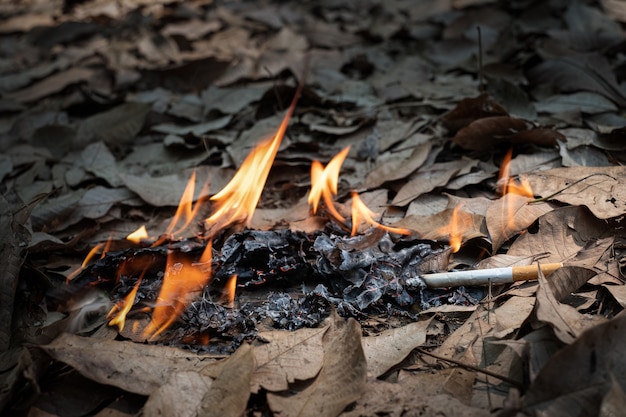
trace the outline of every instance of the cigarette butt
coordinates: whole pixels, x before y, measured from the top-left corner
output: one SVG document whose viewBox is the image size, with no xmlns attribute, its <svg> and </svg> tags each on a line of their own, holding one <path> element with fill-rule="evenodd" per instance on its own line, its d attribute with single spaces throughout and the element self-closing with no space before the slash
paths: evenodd
<svg viewBox="0 0 626 417">
<path fill-rule="evenodd" d="M 513 281 L 519 281 L 534 280 L 538 279 L 538 269 L 536 264 L 532 265 L 520 266 L 512 266 L 512 275 Z M 549 275 L 558 269 L 559 269 L 564 265 L 561 263 L 550 263 L 548 264 L 540 264 L 541 270 L 545 276 Z"/>
<path fill-rule="evenodd" d="M 405 281 L 405 284 L 409 287 L 420 287 L 425 283 L 427 288 L 439 288 L 463 286 L 479 286 L 493 284 L 503 284 L 519 281 L 534 280 L 538 279 L 538 267 L 535 263 L 534 265 L 484 269 L 455 271 L 420 275 L 418 278 L 412 278 Z M 547 276 L 563 266 L 562 263 L 540 264 L 541 271 Z"/>
</svg>

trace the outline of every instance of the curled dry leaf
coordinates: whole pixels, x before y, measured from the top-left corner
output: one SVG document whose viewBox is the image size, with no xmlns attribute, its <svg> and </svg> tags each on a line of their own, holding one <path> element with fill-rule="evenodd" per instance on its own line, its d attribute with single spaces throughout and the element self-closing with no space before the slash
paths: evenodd
<svg viewBox="0 0 626 417">
<path fill-rule="evenodd" d="M 365 385 L 367 366 L 361 343 L 361 332 L 360 325 L 352 318 L 345 321 L 335 314 L 331 318 L 331 325 L 324 337 L 324 361 L 319 374 L 312 383 L 302 390 L 290 395 L 288 392 L 268 394 L 268 403 L 274 412 L 286 417 L 335 417 L 350 404 L 355 401 L 362 395 Z"/>
<path fill-rule="evenodd" d="M 529 129 L 530 124 L 524 120 L 507 116 L 493 116 L 475 120 L 467 126 L 458 131 L 453 140 L 456 144 L 465 149 L 479 151 L 487 151 L 491 150 L 498 145 L 508 144 L 506 138 L 511 136 L 518 132 Z"/>
<path fill-rule="evenodd" d="M 530 386 L 523 399 L 523 410 L 530 413 L 542 413 L 542 415 L 598 415 L 604 397 L 611 387 L 611 373 L 623 388 L 626 384 L 626 315 L 622 314 L 610 320 L 583 332 L 575 342 L 556 353 L 546 365 L 542 368 L 537 377 Z"/>
<path fill-rule="evenodd" d="M 201 356 L 178 349 L 162 346 L 138 344 L 131 342 L 108 340 L 100 340 L 96 343 L 93 338 L 82 337 L 70 334 L 63 334 L 51 343 L 40 347 L 55 359 L 68 364 L 74 368 L 84 376 L 95 381 L 105 384 L 112 385 L 133 393 L 148 395 L 163 384 L 173 372 L 196 370 L 216 359 Z"/>
<path fill-rule="evenodd" d="M 547 324 L 552 327 L 557 337 L 564 343 L 568 344 L 573 342 L 583 331 L 592 327 L 605 320 L 602 316 L 589 316 L 581 314 L 573 307 L 559 302 L 555 297 L 551 287 L 543 274 L 539 270 L 539 288 L 537 291 L 537 299 L 534 312 L 535 317 L 537 321 Z"/>
</svg>

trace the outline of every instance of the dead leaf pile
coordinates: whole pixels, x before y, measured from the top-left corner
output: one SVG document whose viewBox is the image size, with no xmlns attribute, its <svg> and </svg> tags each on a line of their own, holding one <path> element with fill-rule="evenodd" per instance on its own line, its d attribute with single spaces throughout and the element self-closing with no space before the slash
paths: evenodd
<svg viewBox="0 0 626 417">
<path fill-rule="evenodd" d="M 206 0 L 4 2 L 0 7 L 0 263 L 0 411 L 9 415 L 50 416 L 212 415 L 219 416 L 494 415 L 619 415 L 626 400 L 623 333 L 626 193 L 624 31 L 626 8 L 620 1 L 500 2 L 481 0 L 445 0 L 365 2 L 204 1 Z M 340 173 L 337 204 L 347 206 L 355 189 L 381 223 L 412 230 L 403 243 L 419 240 L 447 243 L 458 233 L 463 247 L 451 257 L 450 268 L 486 268 L 562 261 L 565 266 L 547 278 L 490 289 L 488 297 L 473 305 L 441 305 L 419 313 L 419 319 L 388 317 L 330 318 L 324 326 L 288 332 L 268 329 L 225 356 L 216 357 L 171 347 L 134 343 L 101 323 L 108 296 L 89 293 L 94 322 L 82 336 L 64 333 L 66 316 L 49 308 L 51 289 L 62 289 L 92 247 L 110 240 L 109 252 L 133 245 L 124 238 L 144 224 L 153 240 L 165 232 L 189 178 L 196 173 L 194 201 L 206 201 L 225 186 L 250 150 L 261 140 L 275 132 L 299 82 L 304 90 L 277 156 L 251 227 L 258 229 L 320 230 L 327 219 L 310 216 L 305 197 L 309 189 L 311 161 L 327 161 L 348 145 L 351 149 Z M 202 230 L 196 223 L 181 239 Z M 450 225 L 453 218 L 464 226 L 460 232 Z M 529 183 L 531 194 L 514 191 Z M 511 163 L 501 162 L 511 150 Z"/>
</svg>

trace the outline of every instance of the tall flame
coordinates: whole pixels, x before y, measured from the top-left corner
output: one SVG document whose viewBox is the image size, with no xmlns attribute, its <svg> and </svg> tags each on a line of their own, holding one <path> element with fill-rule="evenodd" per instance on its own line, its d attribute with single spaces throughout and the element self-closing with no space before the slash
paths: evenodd
<svg viewBox="0 0 626 417">
<path fill-rule="evenodd" d="M 271 138 L 263 142 L 253 149 L 243 162 L 241 166 L 229 183 L 218 193 L 211 198 L 216 204 L 217 210 L 205 221 L 209 236 L 222 229 L 234 223 L 241 221 L 249 225 L 259 200 L 274 160 L 294 110 L 301 91 L 302 85 L 300 84 L 297 89 L 292 101 L 275 135 Z"/>
<path fill-rule="evenodd" d="M 534 197 L 529 181 L 525 178 L 520 178 L 519 182 L 510 176 L 510 165 L 512 158 L 513 149 L 509 147 L 509 149 L 503 158 L 500 169 L 498 178 L 498 182 L 502 188 L 502 196 L 510 193 L 532 198 Z"/>
<path fill-rule="evenodd" d="M 153 340 L 174 322 L 183 311 L 191 294 L 201 290 L 211 278 L 212 245 L 210 240 L 199 261 L 195 263 L 189 261 L 185 255 L 178 252 L 171 252 L 168 256 L 163 281 L 152 316 L 152 320 L 144 330 L 144 334 L 149 340 Z"/>
<path fill-rule="evenodd" d="M 318 210 L 320 201 L 324 201 L 326 209 L 331 216 L 339 222 L 344 223 L 346 219 L 335 209 L 333 198 L 337 193 L 338 189 L 338 178 L 341 167 L 349 151 L 350 147 L 348 146 L 332 158 L 325 168 L 318 160 L 313 161 L 311 168 L 311 189 L 308 198 L 308 202 L 312 207 L 313 214 L 316 214 Z"/>
<path fill-rule="evenodd" d="M 376 214 L 365 205 L 357 193 L 353 191 L 352 194 L 352 226 L 351 235 L 354 236 L 357 234 L 359 226 L 363 223 L 367 223 L 371 226 L 393 233 L 404 235 L 410 235 L 411 231 L 407 229 L 391 227 L 383 225 L 373 219 Z"/>
<path fill-rule="evenodd" d="M 113 326 L 117 325 L 120 332 L 123 331 L 125 325 L 126 317 L 132 306 L 136 297 L 138 290 L 144 274 L 142 273 L 134 287 L 124 299 L 116 303 L 107 315 L 107 318 L 110 319 L 108 323 L 109 326 Z"/>
</svg>

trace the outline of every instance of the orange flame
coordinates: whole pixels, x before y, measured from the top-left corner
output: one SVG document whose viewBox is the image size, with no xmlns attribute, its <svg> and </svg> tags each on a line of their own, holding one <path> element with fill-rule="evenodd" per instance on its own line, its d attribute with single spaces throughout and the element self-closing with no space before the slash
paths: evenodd
<svg viewBox="0 0 626 417">
<path fill-rule="evenodd" d="M 152 316 L 152 320 L 144 330 L 144 334 L 149 340 L 153 340 L 174 322 L 183 311 L 187 304 L 187 300 L 192 293 L 199 291 L 207 284 L 211 277 L 212 243 L 209 241 L 199 261 L 195 263 L 190 262 L 182 253 L 172 252 L 168 255 L 163 281 Z"/>
<path fill-rule="evenodd" d="M 125 298 L 114 305 L 107 315 L 107 318 L 111 320 L 108 323 L 109 326 L 113 326 L 117 325 L 120 332 L 123 331 L 127 314 L 131 309 L 138 291 L 143 275 L 142 274 L 133 288 Z"/>
<path fill-rule="evenodd" d="M 313 161 L 311 168 L 311 189 L 308 198 L 308 202 L 312 207 L 313 214 L 317 213 L 320 201 L 323 200 L 327 210 L 332 217 L 339 222 L 344 223 L 346 219 L 334 208 L 333 196 L 337 195 L 338 187 L 338 178 L 341 167 L 349 151 L 350 147 L 348 146 L 332 158 L 325 168 L 318 160 Z"/>
<path fill-rule="evenodd" d="M 502 196 L 511 193 L 531 198 L 535 197 L 529 182 L 526 178 L 520 178 L 518 182 L 510 176 L 510 165 L 512 158 L 513 149 L 509 147 L 509 149 L 503 158 L 499 172 L 498 181 L 502 188 Z"/>
<path fill-rule="evenodd" d="M 99 259 L 103 259 L 110 248 L 112 240 L 110 236 L 106 242 L 101 242 L 95 245 L 87 254 L 82 262 L 80 267 L 72 272 L 66 279 L 66 284 L 76 278 L 84 269 L 97 255 L 100 250 L 102 250 Z"/>
<path fill-rule="evenodd" d="M 220 303 L 230 308 L 234 308 L 234 301 L 236 292 L 237 280 L 237 274 L 231 276 L 225 286 L 223 291 L 224 291 L 222 296 L 220 300 Z"/>
<path fill-rule="evenodd" d="M 205 222 L 210 236 L 217 231 L 242 220 L 247 225 L 249 225 L 259 200 L 274 160 L 296 105 L 302 86 L 299 85 L 292 101 L 275 135 L 271 138 L 263 142 L 253 149 L 243 162 L 241 166 L 229 183 L 218 193 L 210 199 L 216 202 L 217 209 Z"/>
<path fill-rule="evenodd" d="M 373 217 L 377 215 L 365 205 L 357 193 L 353 191 L 352 194 L 352 226 L 351 235 L 355 236 L 358 231 L 359 226 L 363 223 L 365 223 L 377 228 L 393 233 L 404 235 L 410 235 L 411 231 L 407 229 L 391 227 L 383 225 L 375 221 Z"/>
<path fill-rule="evenodd" d="M 461 206 L 456 206 L 451 215 L 448 225 L 442 227 L 437 230 L 438 234 L 447 235 L 449 240 L 449 244 L 454 254 L 459 251 L 462 245 L 465 231 L 469 229 L 472 219 L 470 214 L 461 210 Z"/>
<path fill-rule="evenodd" d="M 148 238 L 149 236 L 146 229 L 145 225 L 142 225 L 142 226 L 133 232 L 126 236 L 126 239 L 134 243 L 138 244 L 143 240 Z"/>
<path fill-rule="evenodd" d="M 200 202 L 193 205 L 193 200 L 195 188 L 196 174 L 195 169 L 192 173 L 183 193 L 176 211 L 165 233 L 167 235 L 171 235 L 175 236 L 181 234 L 191 223 L 195 218 L 201 206 Z M 208 186 L 206 183 L 203 187 L 203 194 Z M 178 226 L 180 222 L 182 225 Z"/>
</svg>

